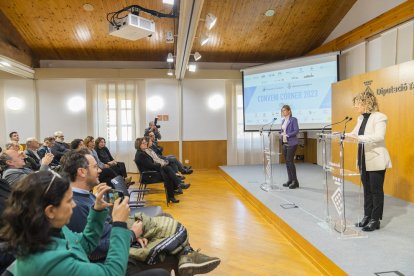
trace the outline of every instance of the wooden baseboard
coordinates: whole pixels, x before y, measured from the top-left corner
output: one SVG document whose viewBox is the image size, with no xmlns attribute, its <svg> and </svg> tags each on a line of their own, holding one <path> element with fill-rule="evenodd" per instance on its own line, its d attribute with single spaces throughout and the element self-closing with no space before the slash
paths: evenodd
<svg viewBox="0 0 414 276">
<path fill-rule="evenodd" d="M 320 270 L 323 275 L 348 275 L 345 272 L 315 247 L 292 228 L 249 192 L 229 175 L 220 168 L 219 167 L 220 172 L 223 176 L 240 194 L 243 197 L 258 211 L 263 214 L 264 218 L 284 235 L 296 248 Z"/>
</svg>

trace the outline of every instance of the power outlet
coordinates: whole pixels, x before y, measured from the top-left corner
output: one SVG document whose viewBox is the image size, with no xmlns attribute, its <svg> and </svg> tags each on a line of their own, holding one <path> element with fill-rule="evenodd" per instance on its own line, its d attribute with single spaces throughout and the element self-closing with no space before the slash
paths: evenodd
<svg viewBox="0 0 414 276">
<path fill-rule="evenodd" d="M 186 164 L 189 164 L 189 160 L 185 159 L 187 160 L 184 160 L 185 165 Z"/>
</svg>

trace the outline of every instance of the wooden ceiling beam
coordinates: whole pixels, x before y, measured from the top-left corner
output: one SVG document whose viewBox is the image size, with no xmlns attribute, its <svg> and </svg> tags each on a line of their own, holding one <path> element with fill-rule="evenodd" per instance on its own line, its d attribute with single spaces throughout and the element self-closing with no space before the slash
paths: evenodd
<svg viewBox="0 0 414 276">
<path fill-rule="evenodd" d="M 180 11 L 178 32 L 177 45 L 177 51 L 175 67 L 176 69 L 175 71 L 176 79 L 180 80 L 184 79 L 185 74 L 187 69 L 187 65 L 191 54 L 192 47 L 196 34 L 198 23 L 200 19 L 201 11 L 203 6 L 204 0 L 194 0 L 190 1 L 180 1 Z"/>
<path fill-rule="evenodd" d="M 33 60 L 32 52 L 14 26 L 10 22 L 6 16 L 0 11 L 0 25 L 2 26 L 2 30 L 0 33 L 0 55 L 2 55 L 31 67 L 34 67 L 35 63 L 34 58 Z"/>
<path fill-rule="evenodd" d="M 369 38 L 414 18 L 414 1 L 406 1 L 398 6 L 369 21 L 349 32 L 309 52 L 307 55 L 313 55 L 337 51 L 341 51 L 360 43 Z"/>
</svg>

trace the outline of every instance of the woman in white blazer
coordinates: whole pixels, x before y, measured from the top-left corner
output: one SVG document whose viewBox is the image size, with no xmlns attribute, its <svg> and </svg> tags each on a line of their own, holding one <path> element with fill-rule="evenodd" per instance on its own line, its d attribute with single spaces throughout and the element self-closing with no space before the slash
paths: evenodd
<svg viewBox="0 0 414 276">
<path fill-rule="evenodd" d="M 379 111 L 377 100 L 374 94 L 368 90 L 355 96 L 353 100 L 354 108 L 361 114 L 354 129 L 347 135 L 357 138 L 360 142 L 358 149 L 358 164 L 364 189 L 364 218 L 355 225 L 361 227 L 363 231 L 373 231 L 380 228 L 380 220 L 382 219 L 384 202 L 384 193 L 383 188 L 386 168 L 391 168 L 391 162 L 390 157 L 385 145 L 385 137 L 387 120 L 387 116 Z"/>
</svg>

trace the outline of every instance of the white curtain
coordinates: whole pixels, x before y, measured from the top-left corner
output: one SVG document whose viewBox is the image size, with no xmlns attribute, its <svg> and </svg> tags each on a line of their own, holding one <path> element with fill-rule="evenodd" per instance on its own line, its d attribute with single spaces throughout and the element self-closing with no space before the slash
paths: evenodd
<svg viewBox="0 0 414 276">
<path fill-rule="evenodd" d="M 227 150 L 228 154 L 227 159 L 227 165 L 233 165 L 262 164 L 263 160 L 262 143 L 261 138 L 258 132 L 244 132 L 243 123 L 243 109 L 242 86 L 241 81 L 226 81 L 227 106 L 227 129 L 228 130 L 227 137 Z"/>
<path fill-rule="evenodd" d="M 143 88 L 145 86 L 143 80 L 118 80 L 114 81 L 88 81 L 88 100 L 91 104 L 91 111 L 88 115 L 90 124 L 88 124 L 92 130 L 95 138 L 102 137 L 106 138 L 107 146 L 115 159 L 124 162 L 128 172 L 138 172 L 134 161 L 135 153 L 134 143 L 139 134 L 141 128 L 140 119 L 145 112 L 145 106 L 142 108 L 145 101 L 142 96 L 145 92 Z"/>
</svg>

